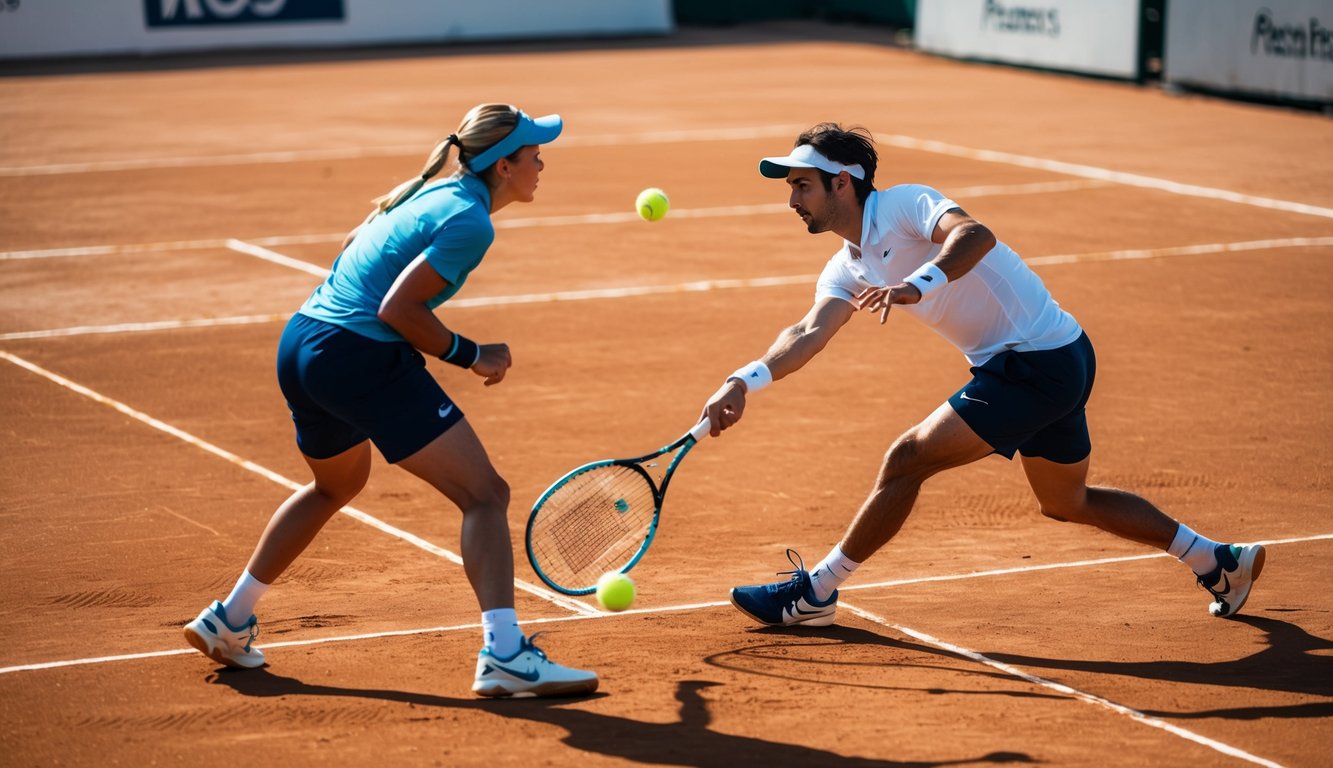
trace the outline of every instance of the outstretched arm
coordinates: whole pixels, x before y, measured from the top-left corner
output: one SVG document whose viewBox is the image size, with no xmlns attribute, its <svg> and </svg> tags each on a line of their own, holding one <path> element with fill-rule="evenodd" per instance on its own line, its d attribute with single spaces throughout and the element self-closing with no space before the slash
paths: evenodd
<svg viewBox="0 0 1333 768">
<path fill-rule="evenodd" d="M 851 304 L 838 298 L 822 298 L 816 303 L 802 320 L 781 332 L 767 353 L 759 360 L 741 370 L 752 370 L 760 366 L 766 368 L 774 381 L 791 374 L 803 367 L 821 351 L 856 310 Z M 746 397 L 752 385 L 746 383 L 747 376 L 732 375 L 708 400 L 700 417 L 710 418 L 712 435 L 716 436 L 739 421 L 745 409 Z"/>
</svg>

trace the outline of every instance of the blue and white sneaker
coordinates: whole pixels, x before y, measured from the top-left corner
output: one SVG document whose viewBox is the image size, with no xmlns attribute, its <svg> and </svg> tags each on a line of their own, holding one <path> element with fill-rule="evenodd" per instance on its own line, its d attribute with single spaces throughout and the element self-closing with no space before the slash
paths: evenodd
<svg viewBox="0 0 1333 768">
<path fill-rule="evenodd" d="M 1214 597 L 1214 601 L 1208 608 L 1214 617 L 1229 617 L 1238 613 L 1245 603 L 1253 585 L 1260 575 L 1265 562 L 1265 548 L 1260 544 L 1240 545 L 1229 545 L 1223 544 L 1216 547 L 1215 554 L 1218 564 L 1214 570 L 1206 574 L 1197 575 L 1198 584 Z"/>
<path fill-rule="evenodd" d="M 215 661 L 228 666 L 249 669 L 261 667 L 266 662 L 263 652 L 252 645 L 258 634 L 256 617 L 252 614 L 246 623 L 239 627 L 232 626 L 227 620 L 222 604 L 215 600 L 211 606 L 203 610 L 197 618 L 185 625 L 183 634 L 190 645 Z"/>
<path fill-rule="evenodd" d="M 598 675 L 594 672 L 565 667 L 552 661 L 533 642 L 540 632 L 529 638 L 523 638 L 519 650 L 511 658 L 503 659 L 493 654 L 489 648 L 484 648 L 479 652 L 473 691 L 479 695 L 490 697 L 538 697 L 586 695 L 596 691 L 599 684 Z"/>
<path fill-rule="evenodd" d="M 782 575 L 791 574 L 791 580 L 769 584 L 732 588 L 730 595 L 732 604 L 743 613 L 760 623 L 772 626 L 790 626 L 800 624 L 812 626 L 827 626 L 834 622 L 838 597 L 836 589 L 824 602 L 816 601 L 809 573 L 805 570 L 801 558 L 794 550 L 788 549 L 787 554 L 790 562 L 797 568 L 793 571 L 778 572 Z"/>
</svg>

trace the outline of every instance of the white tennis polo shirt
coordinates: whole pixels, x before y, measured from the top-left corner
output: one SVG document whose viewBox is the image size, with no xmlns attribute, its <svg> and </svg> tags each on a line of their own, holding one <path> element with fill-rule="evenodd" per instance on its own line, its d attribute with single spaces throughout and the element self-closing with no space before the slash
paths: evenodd
<svg viewBox="0 0 1333 768">
<path fill-rule="evenodd" d="M 1083 331 L 1074 317 L 1059 307 L 1040 279 L 1010 247 L 999 241 L 971 271 L 914 305 L 896 305 L 892 311 L 911 314 L 958 348 L 973 365 L 980 365 L 995 354 L 1007 349 L 1030 351 L 1054 349 L 1076 341 Z M 829 259 L 817 283 L 816 298 L 836 297 L 850 302 L 863 288 L 895 285 L 938 254 L 943 246 L 932 242 L 931 236 L 942 214 L 960 206 L 932 188 L 921 185 L 900 185 L 871 193 L 866 201 L 859 249 L 848 241 Z"/>
</svg>

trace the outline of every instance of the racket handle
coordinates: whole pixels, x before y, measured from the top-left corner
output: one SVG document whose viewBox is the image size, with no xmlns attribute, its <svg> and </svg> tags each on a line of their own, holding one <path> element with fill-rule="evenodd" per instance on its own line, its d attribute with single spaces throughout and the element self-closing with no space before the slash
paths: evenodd
<svg viewBox="0 0 1333 768">
<path fill-rule="evenodd" d="M 705 416 L 695 427 L 691 429 L 689 434 L 694 438 L 696 442 L 700 441 L 705 437 L 709 435 L 711 430 L 711 423 L 709 418 Z"/>
</svg>

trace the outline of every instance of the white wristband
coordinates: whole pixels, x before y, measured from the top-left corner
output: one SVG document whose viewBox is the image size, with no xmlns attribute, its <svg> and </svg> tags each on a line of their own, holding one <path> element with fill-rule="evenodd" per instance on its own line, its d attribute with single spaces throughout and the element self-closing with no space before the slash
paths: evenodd
<svg viewBox="0 0 1333 768">
<path fill-rule="evenodd" d="M 948 279 L 944 272 L 932 262 L 927 262 L 903 280 L 918 289 L 923 299 L 931 293 L 943 287 L 948 283 Z"/>
<path fill-rule="evenodd" d="M 747 393 L 755 393 L 770 385 L 773 381 L 771 371 L 763 362 L 754 361 L 739 369 L 729 376 L 727 380 L 736 379 L 740 380 L 746 388 Z"/>
</svg>

